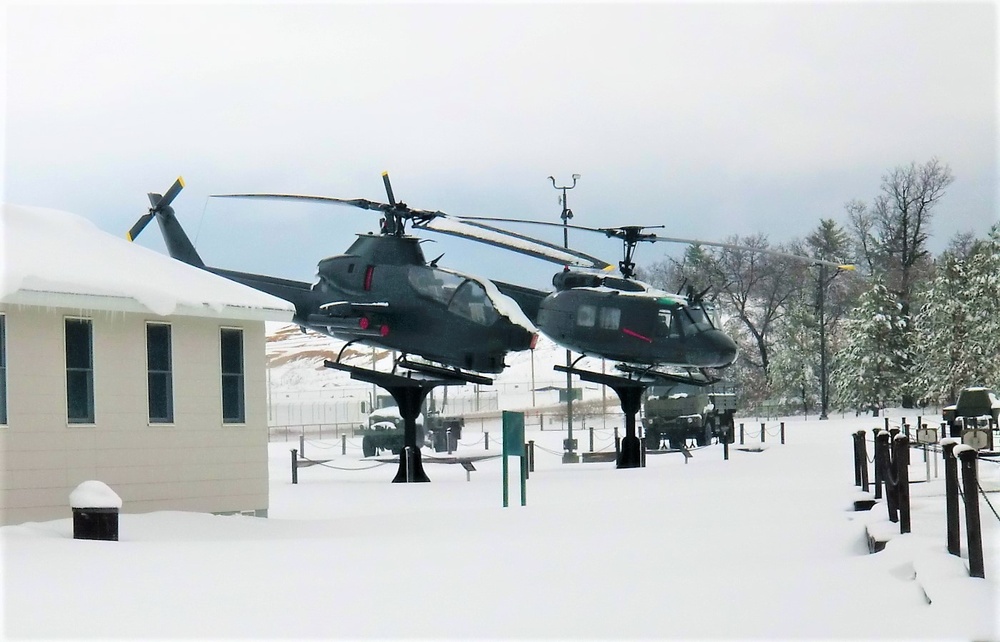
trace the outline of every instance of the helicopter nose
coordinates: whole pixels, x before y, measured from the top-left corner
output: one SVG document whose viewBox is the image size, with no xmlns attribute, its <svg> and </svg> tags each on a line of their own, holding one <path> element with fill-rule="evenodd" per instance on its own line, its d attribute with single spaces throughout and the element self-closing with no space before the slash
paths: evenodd
<svg viewBox="0 0 1000 642">
<path fill-rule="evenodd" d="M 693 365 L 703 367 L 724 368 L 735 362 L 738 350 L 736 343 L 726 334 L 719 330 L 709 330 L 700 335 L 700 340 L 694 348 L 688 351 L 688 361 Z"/>
</svg>

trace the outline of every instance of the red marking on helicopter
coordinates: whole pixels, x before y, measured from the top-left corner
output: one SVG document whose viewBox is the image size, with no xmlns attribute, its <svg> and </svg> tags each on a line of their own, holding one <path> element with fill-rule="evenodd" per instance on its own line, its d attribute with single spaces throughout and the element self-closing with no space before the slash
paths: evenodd
<svg viewBox="0 0 1000 642">
<path fill-rule="evenodd" d="M 653 343 L 652 339 L 637 333 L 626 328 L 622 328 L 622 332 L 628 335 L 642 340 L 648 343 Z"/>
</svg>

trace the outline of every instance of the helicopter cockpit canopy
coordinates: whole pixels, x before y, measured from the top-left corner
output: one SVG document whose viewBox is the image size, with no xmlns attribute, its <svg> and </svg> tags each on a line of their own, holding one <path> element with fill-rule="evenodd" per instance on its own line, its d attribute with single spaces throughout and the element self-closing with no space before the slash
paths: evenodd
<svg viewBox="0 0 1000 642">
<path fill-rule="evenodd" d="M 424 266 L 411 266 L 408 270 L 408 279 L 419 295 L 445 304 L 449 310 L 476 323 L 489 327 L 501 316 L 483 285 L 471 278 L 445 270 Z"/>
</svg>

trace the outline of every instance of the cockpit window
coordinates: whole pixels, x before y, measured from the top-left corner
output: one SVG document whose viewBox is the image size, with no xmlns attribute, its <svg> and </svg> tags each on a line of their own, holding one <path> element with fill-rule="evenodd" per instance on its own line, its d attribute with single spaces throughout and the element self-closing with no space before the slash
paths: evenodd
<svg viewBox="0 0 1000 642">
<path fill-rule="evenodd" d="M 499 316 L 485 290 L 480 284 L 470 280 L 465 280 L 456 291 L 449 305 L 449 310 L 482 325 L 490 326 L 497 320 Z"/>
<path fill-rule="evenodd" d="M 576 322 L 578 326 L 587 327 L 594 327 L 596 319 L 596 310 L 595 306 L 589 305 L 580 305 L 577 311 L 577 317 Z"/>
<path fill-rule="evenodd" d="M 451 273 L 420 266 L 409 267 L 408 275 L 409 281 L 419 294 L 443 303 L 448 304 L 458 288 L 466 278 Z"/>
<path fill-rule="evenodd" d="M 690 335 L 700 331 L 708 330 L 714 327 L 712 321 L 710 311 L 707 311 L 703 305 L 690 306 L 683 312 L 679 318 L 681 324 L 685 335 Z"/>
<path fill-rule="evenodd" d="M 449 272 L 421 266 L 412 266 L 408 272 L 408 280 L 420 295 L 448 305 L 448 309 L 463 317 L 483 325 L 492 325 L 500 316 L 482 285 L 469 279 Z"/>
</svg>

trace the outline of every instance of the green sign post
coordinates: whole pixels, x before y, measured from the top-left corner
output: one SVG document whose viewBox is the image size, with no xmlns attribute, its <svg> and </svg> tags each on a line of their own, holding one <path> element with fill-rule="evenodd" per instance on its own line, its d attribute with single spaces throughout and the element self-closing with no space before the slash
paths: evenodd
<svg viewBox="0 0 1000 642">
<path fill-rule="evenodd" d="M 524 439 L 524 412 L 502 411 L 503 439 L 502 459 L 503 493 L 503 507 L 509 507 L 509 477 L 508 456 L 515 456 L 520 458 L 520 477 L 521 505 L 526 506 L 526 481 L 527 477 L 526 454 Z"/>
</svg>

